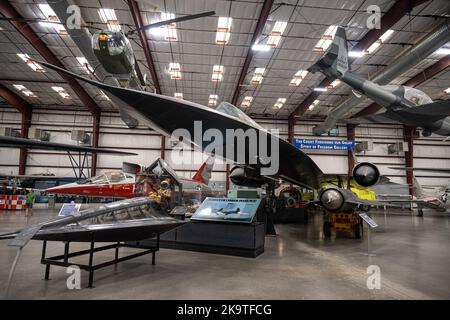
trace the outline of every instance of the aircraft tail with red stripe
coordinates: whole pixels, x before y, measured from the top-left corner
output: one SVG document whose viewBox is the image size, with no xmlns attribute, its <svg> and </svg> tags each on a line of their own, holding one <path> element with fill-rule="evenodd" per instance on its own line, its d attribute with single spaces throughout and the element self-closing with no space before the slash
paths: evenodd
<svg viewBox="0 0 450 320">
<path fill-rule="evenodd" d="M 210 180 L 212 171 L 214 164 L 215 159 L 213 155 L 207 158 L 207 159 L 202 165 L 192 178 L 192 180 L 201 183 L 208 185 Z"/>
</svg>

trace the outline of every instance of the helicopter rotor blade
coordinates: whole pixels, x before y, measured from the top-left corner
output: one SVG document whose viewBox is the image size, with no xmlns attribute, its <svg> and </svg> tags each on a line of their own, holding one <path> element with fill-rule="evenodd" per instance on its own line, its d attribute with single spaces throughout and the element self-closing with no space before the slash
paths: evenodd
<svg viewBox="0 0 450 320">
<path fill-rule="evenodd" d="M 197 14 L 180 17 L 173 19 L 161 21 L 143 26 L 142 27 L 137 29 L 131 30 L 128 32 L 128 36 L 138 31 L 144 30 L 161 27 L 162 26 L 184 21 L 196 19 L 203 17 L 210 16 L 215 14 L 215 11 L 208 11 L 210 12 L 205 12 Z"/>
</svg>

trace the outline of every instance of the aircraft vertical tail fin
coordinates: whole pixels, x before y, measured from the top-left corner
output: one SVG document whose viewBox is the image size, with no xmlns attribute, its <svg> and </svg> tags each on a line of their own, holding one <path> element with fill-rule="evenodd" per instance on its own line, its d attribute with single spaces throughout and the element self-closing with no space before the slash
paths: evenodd
<svg viewBox="0 0 450 320">
<path fill-rule="evenodd" d="M 215 157 L 211 156 L 207 158 L 207 159 L 202 165 L 192 178 L 192 180 L 203 184 L 208 185 L 210 180 L 212 171 L 214 165 Z"/>
<path fill-rule="evenodd" d="M 424 190 L 420 184 L 419 184 L 418 180 L 414 177 L 413 184 L 414 195 L 418 198 L 425 197 Z"/>
<path fill-rule="evenodd" d="M 348 51 L 347 40 L 345 30 L 343 27 L 337 27 L 337 29 L 333 40 L 329 48 L 325 54 L 313 65 L 307 70 L 313 73 L 318 71 L 322 72 L 328 76 L 336 78 L 350 70 L 350 66 L 348 60 Z"/>
</svg>

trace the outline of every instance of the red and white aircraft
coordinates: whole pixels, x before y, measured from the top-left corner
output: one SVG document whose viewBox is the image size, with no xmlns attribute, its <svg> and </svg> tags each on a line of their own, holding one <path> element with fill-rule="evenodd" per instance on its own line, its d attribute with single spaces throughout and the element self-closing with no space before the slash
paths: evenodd
<svg viewBox="0 0 450 320">
<path fill-rule="evenodd" d="M 45 191 L 49 193 L 56 194 L 74 195 L 98 197 L 125 198 L 132 198 L 138 196 L 135 192 L 136 182 L 136 174 L 142 170 L 141 166 L 125 162 L 122 171 L 109 171 L 97 176 L 91 178 L 46 189 Z M 211 189 L 208 186 L 214 162 L 214 157 L 209 157 L 202 165 L 191 179 L 179 178 L 184 190 L 207 191 Z"/>
</svg>

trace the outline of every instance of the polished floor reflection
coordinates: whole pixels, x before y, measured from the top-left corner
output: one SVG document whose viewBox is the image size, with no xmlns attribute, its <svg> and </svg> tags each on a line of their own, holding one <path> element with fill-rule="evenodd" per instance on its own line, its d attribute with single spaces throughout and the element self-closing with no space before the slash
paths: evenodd
<svg viewBox="0 0 450 320">
<path fill-rule="evenodd" d="M 321 231 L 322 216 L 318 213 L 305 225 L 276 225 L 278 237 L 266 237 L 265 253 L 255 259 L 164 249 L 157 254 L 157 265 L 151 266 L 151 256 L 145 256 L 97 271 L 95 277 L 95 289 L 68 290 L 66 284 L 68 275 L 63 268 L 52 268 L 51 281 L 43 281 L 44 267 L 39 263 L 42 243 L 34 240 L 23 250 L 9 293 L 9 298 L 44 299 L 245 299 L 450 299 L 450 216 L 426 213 L 422 218 L 407 213 L 397 214 L 373 214 L 380 227 L 371 235 L 373 256 L 368 256 L 366 237 L 362 240 L 355 240 L 342 236 L 328 240 L 324 239 Z M 0 289 L 2 294 L 6 284 L 9 270 L 16 254 L 16 249 L 8 247 L 5 241 L 0 243 Z M 23 213 L 0 211 L 0 233 L 16 230 L 28 222 Z M 368 266 L 378 266 L 381 273 L 381 289 L 368 289 Z M 44 220 L 56 214 L 45 210 L 36 210 L 28 223 Z M 48 248 L 48 254 L 61 254 L 62 243 L 51 243 Z M 98 253 L 98 261 L 107 260 L 113 256 L 113 252 Z M 88 274 L 82 271 L 82 286 L 87 287 Z M 82 244 L 75 244 L 72 249 L 87 248 Z M 123 253 L 129 253 L 133 249 L 124 249 Z"/>
</svg>

